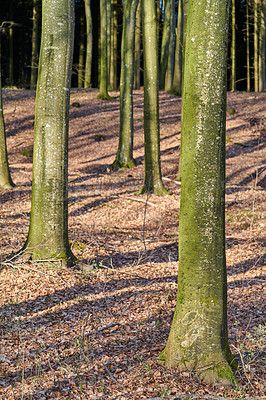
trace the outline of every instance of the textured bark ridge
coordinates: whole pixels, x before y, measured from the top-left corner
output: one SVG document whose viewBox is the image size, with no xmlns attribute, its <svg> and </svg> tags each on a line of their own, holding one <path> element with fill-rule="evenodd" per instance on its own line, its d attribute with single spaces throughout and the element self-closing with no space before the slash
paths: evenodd
<svg viewBox="0 0 266 400">
<path fill-rule="evenodd" d="M 187 32 L 184 85 L 182 112 L 182 178 L 179 235 L 179 264 L 177 304 L 167 345 L 160 357 L 165 365 L 176 366 L 180 369 L 194 371 L 198 378 L 212 384 L 230 385 L 236 382 L 232 370 L 235 364 L 228 345 L 227 324 L 227 283 L 226 279 L 224 202 L 225 194 L 225 128 L 226 106 L 226 66 L 228 15 L 228 1 L 216 0 L 199 2 L 192 0 L 189 8 Z"/>
<path fill-rule="evenodd" d="M 43 5 L 42 36 L 36 100 L 34 136 L 32 196 L 30 226 L 27 241 L 23 249 L 25 257 L 33 259 L 48 259 L 59 260 L 68 264 L 75 260 L 69 246 L 68 237 L 68 196 L 67 192 L 68 146 L 68 134 L 69 94 L 72 64 L 74 17 L 74 0 L 44 0 Z"/>
</svg>

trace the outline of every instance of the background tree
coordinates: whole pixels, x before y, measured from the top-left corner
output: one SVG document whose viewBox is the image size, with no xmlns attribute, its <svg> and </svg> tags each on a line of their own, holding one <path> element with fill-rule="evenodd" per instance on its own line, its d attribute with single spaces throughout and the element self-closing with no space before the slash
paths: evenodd
<svg viewBox="0 0 266 400">
<path fill-rule="evenodd" d="M 235 380 L 232 370 L 234 363 L 229 347 L 227 329 L 227 302 L 225 244 L 225 144 L 227 44 L 229 8 L 229 0 L 204 0 L 200 2 L 191 0 L 188 12 L 184 85 L 182 109 L 183 114 L 182 129 L 182 177 L 179 231 L 179 262 L 177 304 L 167 344 L 160 357 L 165 365 L 195 372 L 198 378 L 212 384 L 231 385 Z"/>
<path fill-rule="evenodd" d="M 236 89 L 236 5 L 235 1 L 237 0 L 232 0 L 231 5 L 231 91 L 235 91 Z"/>
<path fill-rule="evenodd" d="M 31 69 L 30 88 L 31 90 L 35 90 L 36 86 L 37 76 L 38 56 L 39 48 L 39 30 L 40 8 L 40 1 L 38 0 L 33 0 L 33 15 L 32 19 L 33 23 L 32 32 L 32 43 L 31 64 Z"/>
<path fill-rule="evenodd" d="M 122 168 L 130 168 L 136 165 L 133 159 L 133 93 L 134 67 L 134 55 L 135 35 L 136 13 L 139 0 L 123 0 L 123 7 L 124 12 L 123 23 L 123 27 L 121 51 L 121 65 L 120 88 L 120 130 L 119 143 L 117 155 L 112 167 L 113 169 Z"/>
<path fill-rule="evenodd" d="M 85 70 L 84 87 L 87 88 L 91 86 L 92 82 L 91 80 L 92 76 L 92 57 L 93 35 L 92 26 L 91 5 L 91 0 L 84 0 L 85 7 L 86 29 L 86 35 L 87 39 L 86 48 L 86 53 Z"/>
<path fill-rule="evenodd" d="M 5 24 L 4 22 L 3 22 L 0 27 L 0 188 L 11 188 L 15 186 L 11 178 L 8 162 L 7 148 L 6 143 L 6 137 L 4 119 L 3 113 L 2 90 L 1 56 L 1 39 L 2 29 Z"/>
<path fill-rule="evenodd" d="M 266 54 L 265 56 L 266 36 L 266 2 L 265 0 L 261 0 L 260 7 L 260 24 L 259 45 L 259 91 L 261 92 L 266 90 L 265 60 Z"/>
<path fill-rule="evenodd" d="M 118 40 L 117 36 L 118 32 L 118 4 L 117 0 L 112 0 L 111 3 L 111 41 L 110 68 L 110 80 L 109 84 L 110 90 L 114 90 L 113 91 L 117 89 L 117 68 L 118 46 Z"/>
<path fill-rule="evenodd" d="M 108 84 L 109 80 L 108 73 L 108 57 L 107 34 L 107 26 L 108 22 L 107 17 L 107 0 L 100 0 L 100 89 L 98 97 L 103 100 L 109 100 L 110 98 L 108 91 Z"/>
<path fill-rule="evenodd" d="M 36 100 L 34 135 L 32 194 L 30 226 L 27 240 L 23 250 L 25 256 L 34 259 L 58 259 L 70 264 L 74 258 L 69 246 L 68 237 L 68 198 L 67 194 L 68 132 L 69 97 L 72 65 L 74 30 L 74 0 L 43 0 L 42 19 L 42 34 Z"/>
<path fill-rule="evenodd" d="M 144 70 L 144 123 L 145 171 L 144 184 L 139 193 L 150 192 L 159 195 L 165 194 L 167 192 L 162 183 L 160 159 L 160 142 L 159 113 L 158 90 L 158 48 L 156 27 L 157 25 L 155 4 L 154 0 L 146 0 L 142 2 L 143 28 Z"/>
<path fill-rule="evenodd" d="M 141 4 L 142 0 L 139 0 L 137 10 L 136 17 L 135 38 L 135 46 L 134 67 L 134 89 L 140 89 L 140 75 L 141 55 L 141 18 L 142 20 L 141 12 L 142 6 Z"/>
</svg>

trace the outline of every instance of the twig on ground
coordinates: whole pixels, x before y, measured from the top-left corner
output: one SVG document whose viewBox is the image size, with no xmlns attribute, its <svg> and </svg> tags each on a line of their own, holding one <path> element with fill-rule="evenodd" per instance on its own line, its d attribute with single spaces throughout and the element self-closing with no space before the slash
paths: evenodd
<svg viewBox="0 0 266 400">
<path fill-rule="evenodd" d="M 237 347 L 232 344 L 232 347 L 239 353 L 241 361 L 245 375 L 248 381 L 252 388 L 254 388 L 254 387 L 251 382 L 246 372 L 246 370 L 242 355 L 240 351 Z"/>
<path fill-rule="evenodd" d="M 111 373 L 106 365 L 106 363 L 105 365 L 102 361 L 102 364 L 104 367 L 109 376 L 110 376 L 111 380 L 117 384 L 119 384 L 117 385 L 121 388 L 123 388 L 123 384 L 122 386 L 114 377 L 112 373 Z"/>
</svg>

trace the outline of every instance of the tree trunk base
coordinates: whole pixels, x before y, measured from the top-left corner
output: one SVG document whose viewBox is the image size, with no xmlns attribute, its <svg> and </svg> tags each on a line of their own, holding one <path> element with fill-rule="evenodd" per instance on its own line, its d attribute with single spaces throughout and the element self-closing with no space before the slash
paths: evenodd
<svg viewBox="0 0 266 400">
<path fill-rule="evenodd" d="M 133 158 L 129 158 L 131 159 L 127 159 L 124 161 L 122 161 L 118 159 L 114 159 L 116 160 L 110 165 L 111 170 L 116 171 L 120 170 L 121 169 L 128 169 L 133 168 L 137 165 L 136 164 Z"/>
</svg>

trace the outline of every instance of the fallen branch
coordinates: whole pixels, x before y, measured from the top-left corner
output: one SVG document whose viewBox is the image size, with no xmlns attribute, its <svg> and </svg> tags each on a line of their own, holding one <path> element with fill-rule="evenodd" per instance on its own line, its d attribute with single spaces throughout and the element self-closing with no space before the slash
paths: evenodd
<svg viewBox="0 0 266 400">
<path fill-rule="evenodd" d="M 102 364 L 104 367 L 109 376 L 110 376 L 111 380 L 117 384 L 118 384 L 119 387 L 123 388 L 123 384 L 122 386 L 114 377 L 112 373 L 111 373 L 106 365 L 106 363 L 105 365 L 102 361 Z"/>
</svg>

